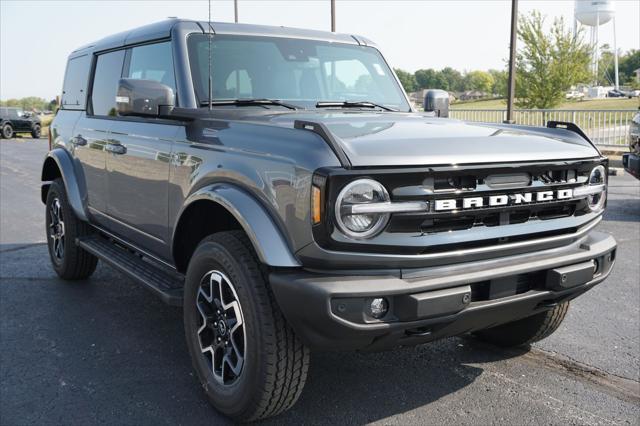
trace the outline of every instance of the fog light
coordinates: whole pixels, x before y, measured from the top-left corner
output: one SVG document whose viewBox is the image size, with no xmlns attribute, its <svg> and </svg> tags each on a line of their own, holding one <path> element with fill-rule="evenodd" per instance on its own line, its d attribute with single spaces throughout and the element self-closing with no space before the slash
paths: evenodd
<svg viewBox="0 0 640 426">
<path fill-rule="evenodd" d="M 384 298 L 374 298 L 371 302 L 370 306 L 371 316 L 374 318 L 379 319 L 385 316 L 388 311 L 388 301 Z"/>
</svg>

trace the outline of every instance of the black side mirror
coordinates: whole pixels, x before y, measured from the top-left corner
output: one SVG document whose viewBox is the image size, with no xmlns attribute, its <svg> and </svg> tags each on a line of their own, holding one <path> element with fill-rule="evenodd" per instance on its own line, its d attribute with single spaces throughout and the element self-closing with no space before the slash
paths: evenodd
<svg viewBox="0 0 640 426">
<path fill-rule="evenodd" d="M 123 116 L 132 116 L 155 117 L 168 115 L 175 106 L 175 95 L 172 88 L 156 81 L 136 79 L 120 79 L 116 98 L 117 110 L 118 115 Z"/>
<path fill-rule="evenodd" d="M 433 90 L 428 90 L 425 95 L 424 104 L 424 111 L 429 112 L 434 112 L 437 117 L 449 117 L 449 95 L 447 91 L 435 89 Z"/>
</svg>

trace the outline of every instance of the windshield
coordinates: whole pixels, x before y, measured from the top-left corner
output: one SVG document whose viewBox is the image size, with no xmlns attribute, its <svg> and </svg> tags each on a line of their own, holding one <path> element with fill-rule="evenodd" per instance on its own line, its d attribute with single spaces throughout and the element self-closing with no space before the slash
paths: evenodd
<svg viewBox="0 0 640 426">
<path fill-rule="evenodd" d="M 380 53 L 371 47 L 311 40 L 268 37 L 217 35 L 211 41 L 211 63 L 214 100 L 243 99 L 275 99 L 305 108 L 314 108 L 318 102 L 371 102 L 394 110 L 409 111 L 409 106 L 398 84 Z M 198 100 L 202 103 L 208 101 L 208 35 L 196 34 L 188 38 L 191 71 Z"/>
</svg>

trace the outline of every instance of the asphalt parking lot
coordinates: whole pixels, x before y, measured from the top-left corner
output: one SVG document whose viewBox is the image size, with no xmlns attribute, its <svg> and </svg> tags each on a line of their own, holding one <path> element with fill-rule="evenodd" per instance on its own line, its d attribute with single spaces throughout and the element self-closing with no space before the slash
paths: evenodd
<svg viewBox="0 0 640 426">
<path fill-rule="evenodd" d="M 558 332 L 534 346 L 530 352 L 500 350 L 459 337 L 419 347 L 375 354 L 333 353 L 313 354 L 309 378 L 299 403 L 290 411 L 270 422 L 274 424 L 491 424 L 640 424 L 640 182 L 627 175 L 610 177 L 609 208 L 599 229 L 614 235 L 619 244 L 616 267 L 608 280 L 572 303 L 569 315 Z M 0 140 L 0 425 L 46 424 L 223 424 L 229 422 L 210 408 L 194 377 L 185 345 L 180 310 L 163 305 L 154 295 L 102 264 L 89 281 L 70 283 L 60 281 L 50 267 L 44 239 L 44 207 L 40 201 L 39 176 L 41 161 L 47 149 L 46 140 Z"/>
</svg>

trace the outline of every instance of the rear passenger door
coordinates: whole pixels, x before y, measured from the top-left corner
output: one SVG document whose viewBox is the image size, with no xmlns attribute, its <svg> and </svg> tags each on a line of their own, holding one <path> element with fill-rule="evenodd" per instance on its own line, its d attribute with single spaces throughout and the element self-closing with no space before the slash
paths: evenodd
<svg viewBox="0 0 640 426">
<path fill-rule="evenodd" d="M 12 120 L 15 124 L 14 125 L 14 130 L 23 132 L 31 130 L 30 122 L 29 118 L 25 116 L 25 112 L 20 109 L 14 109 L 12 115 Z"/>
<path fill-rule="evenodd" d="M 109 222 L 105 216 L 107 212 L 108 192 L 108 185 L 106 171 L 106 148 L 108 144 L 110 128 L 116 116 L 116 105 L 115 100 L 117 83 L 121 76 L 125 54 L 125 50 L 121 50 L 96 55 L 93 78 L 90 93 L 90 99 L 87 106 L 87 113 L 82 115 L 75 127 L 71 139 L 74 155 L 80 162 L 84 176 L 87 193 L 87 201 L 89 212 L 97 223 L 108 226 Z"/>
<path fill-rule="evenodd" d="M 149 118 L 119 117 L 111 124 L 107 160 L 107 169 L 109 182 L 108 213 L 118 234 L 125 235 L 129 240 L 150 250 L 161 257 L 169 257 L 168 232 L 168 183 L 173 142 L 181 126 L 174 121 Z M 158 43 L 132 47 L 127 50 L 123 74 L 123 78 L 154 80 L 176 89 L 171 42 L 167 41 Z"/>
</svg>

